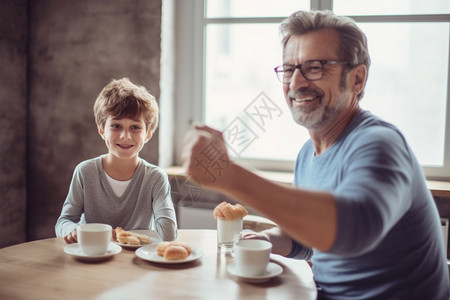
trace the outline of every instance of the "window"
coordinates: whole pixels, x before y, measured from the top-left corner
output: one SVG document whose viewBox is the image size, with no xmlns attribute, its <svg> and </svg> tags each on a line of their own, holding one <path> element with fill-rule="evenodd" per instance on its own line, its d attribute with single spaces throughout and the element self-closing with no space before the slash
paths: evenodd
<svg viewBox="0 0 450 300">
<path fill-rule="evenodd" d="M 299 149 L 309 137 L 308 132 L 293 121 L 290 112 L 285 103 L 281 85 L 276 78 L 273 68 L 282 62 L 278 25 L 289 14 L 300 9 L 332 9 L 338 14 L 351 16 L 367 34 L 372 62 L 365 94 L 361 102 L 362 107 L 397 125 L 405 135 L 429 178 L 450 178 L 450 129 L 449 70 L 450 2 L 446 0 L 404 0 L 394 1 L 326 0 L 282 0 L 197 0 L 193 1 L 175 1 L 176 41 L 175 116 L 176 120 L 175 139 L 176 158 L 180 157 L 181 143 L 192 122 L 204 122 L 223 131 L 231 153 L 235 159 L 251 167 L 269 170 L 292 170 Z"/>
</svg>

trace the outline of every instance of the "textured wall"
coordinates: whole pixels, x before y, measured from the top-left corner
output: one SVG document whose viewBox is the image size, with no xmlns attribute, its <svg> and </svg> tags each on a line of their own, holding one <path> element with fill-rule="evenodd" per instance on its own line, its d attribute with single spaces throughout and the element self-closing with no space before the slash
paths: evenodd
<svg viewBox="0 0 450 300">
<path fill-rule="evenodd" d="M 10 1 L 17 11 L 10 17 L 8 12 L 0 9 L 1 26 L 12 36 L 0 39 L 1 62 L 0 102 L 2 107 L 0 121 L 8 123 L 0 127 L 2 160 L 0 180 L 1 196 L 1 209 L 13 210 L 7 214 L 0 211 L 0 225 L 13 225 L 22 231 L 26 220 L 27 239 L 31 240 L 54 236 L 54 225 L 59 214 L 68 189 L 73 170 L 76 164 L 83 160 L 105 153 L 107 149 L 98 134 L 93 118 L 92 107 L 96 97 L 103 87 L 113 78 L 128 77 L 134 82 L 145 86 L 159 99 L 161 10 L 161 0 L 95 0 L 38 0 L 28 1 L 28 13 L 24 1 Z M 158 131 L 144 149 L 140 155 L 152 163 L 158 163 Z M 25 128 L 27 124 L 27 190 L 24 189 Z M 24 32 L 15 28 L 23 26 L 28 20 L 28 39 L 24 40 Z M 27 211 L 25 219 L 24 206 L 25 190 L 27 194 Z M 6 233 L 0 232 L 3 240 L 4 234 L 12 235 L 9 227 Z M 28 56 L 23 54 L 28 42 Z M 28 124 L 24 121 L 28 111 Z M 7 29 L 3 21 L 11 25 Z M 28 67 L 27 80 L 24 71 Z"/>
<path fill-rule="evenodd" d="M 0 247 L 25 241 L 26 183 L 26 75 L 26 31 L 27 27 L 26 6 L 26 0 L 1 0 L 0 5 Z"/>
<path fill-rule="evenodd" d="M 110 1 L 68 0 L 30 1 L 30 46 L 29 101 L 30 105 L 29 142 L 28 229 L 28 239 L 35 239 L 54 235 L 53 227 L 59 214 L 67 192 L 73 169 L 80 161 L 106 152 L 106 147 L 96 131 L 92 110 L 92 106 L 96 97 L 102 88 L 113 78 L 129 77 L 133 81 L 148 87 L 158 99 L 159 93 L 161 1 L 133 0 Z M 151 162 L 157 163 L 158 153 L 158 137 L 157 135 L 145 146 L 142 156 Z"/>
</svg>

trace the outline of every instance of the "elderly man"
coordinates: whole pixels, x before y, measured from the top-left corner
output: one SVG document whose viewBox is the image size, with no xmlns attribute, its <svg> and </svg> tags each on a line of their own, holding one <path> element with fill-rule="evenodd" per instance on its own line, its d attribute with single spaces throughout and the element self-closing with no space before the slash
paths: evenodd
<svg viewBox="0 0 450 300">
<path fill-rule="evenodd" d="M 245 238 L 261 238 L 272 241 L 274 253 L 311 261 L 320 299 L 450 299 L 449 280 L 438 213 L 419 164 L 401 132 L 392 125 L 361 109 L 359 102 L 363 95 L 370 63 L 365 35 L 351 19 L 336 16 L 330 12 L 295 12 L 281 24 L 284 64 L 274 69 L 282 84 L 286 102 L 296 122 L 308 129 L 311 139 L 301 148 L 296 161 L 293 188 L 287 188 L 265 180 L 231 161 L 220 132 L 207 126 L 196 126 L 187 139 L 183 156 L 186 171 L 203 186 L 220 191 L 255 209 L 278 224 L 280 228 L 249 234 Z M 221 153 L 222 172 L 213 182 L 199 163 L 202 150 L 212 143 Z"/>
</svg>

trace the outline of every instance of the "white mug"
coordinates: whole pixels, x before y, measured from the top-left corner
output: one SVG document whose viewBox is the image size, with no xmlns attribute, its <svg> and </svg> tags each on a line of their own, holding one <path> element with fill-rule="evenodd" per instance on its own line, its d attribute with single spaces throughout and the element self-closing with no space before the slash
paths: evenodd
<svg viewBox="0 0 450 300">
<path fill-rule="evenodd" d="M 266 270 L 270 260 L 270 254 L 272 249 L 272 245 L 270 242 L 262 240 L 239 240 L 234 246 L 234 254 L 236 270 L 239 275 L 244 276 L 255 276 L 262 275 Z"/>
<path fill-rule="evenodd" d="M 80 225 L 77 229 L 77 240 L 83 254 L 92 256 L 101 255 L 105 254 L 112 239 L 112 228 L 109 224 L 92 223 Z"/>
</svg>

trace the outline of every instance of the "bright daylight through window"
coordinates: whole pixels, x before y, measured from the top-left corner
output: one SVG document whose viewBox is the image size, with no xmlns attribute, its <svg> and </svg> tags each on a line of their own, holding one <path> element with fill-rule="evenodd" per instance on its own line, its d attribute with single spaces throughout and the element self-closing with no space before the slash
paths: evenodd
<svg viewBox="0 0 450 300">
<path fill-rule="evenodd" d="M 269 0 L 250 1 L 246 0 L 197 0 L 191 10 L 190 23 L 182 26 L 195 45 L 190 49 L 182 48 L 182 58 L 198 64 L 193 71 L 181 78 L 193 90 L 192 94 L 195 99 L 189 100 L 185 94 L 176 102 L 181 114 L 188 112 L 187 120 L 204 122 L 223 131 L 231 153 L 237 159 L 263 169 L 290 170 L 299 150 L 309 136 L 306 130 L 294 122 L 284 100 L 282 87 L 272 69 L 282 62 L 278 24 L 289 14 L 297 10 L 322 9 L 332 9 L 338 14 L 352 16 L 367 35 L 372 62 L 365 94 L 360 105 L 397 126 L 404 133 L 429 178 L 450 178 L 450 125 L 449 72 L 450 0 L 406 0 L 392 1 L 388 0 L 374 1 L 342 0 L 327 1 Z M 185 132 L 189 125 L 183 123 L 176 129 Z"/>
</svg>

